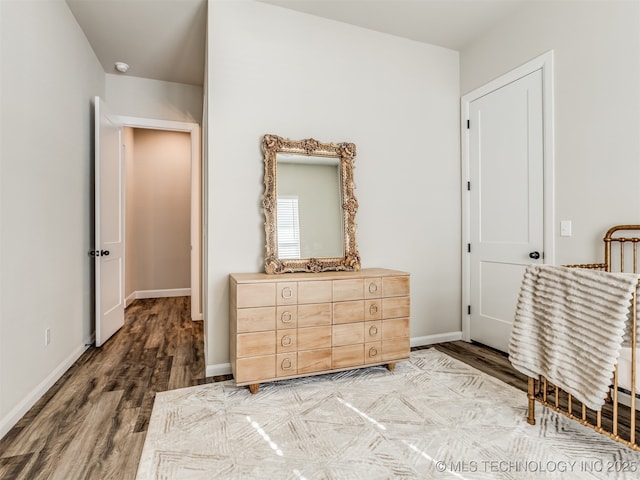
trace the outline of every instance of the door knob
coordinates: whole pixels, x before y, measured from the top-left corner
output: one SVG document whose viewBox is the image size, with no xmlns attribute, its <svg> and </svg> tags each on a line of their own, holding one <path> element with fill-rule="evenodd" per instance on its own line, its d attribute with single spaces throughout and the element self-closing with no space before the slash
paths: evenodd
<svg viewBox="0 0 640 480">
<path fill-rule="evenodd" d="M 537 251 L 532 251 L 534 252 L 530 252 L 529 255 L 530 258 L 536 260 L 540 258 L 540 253 Z"/>
</svg>

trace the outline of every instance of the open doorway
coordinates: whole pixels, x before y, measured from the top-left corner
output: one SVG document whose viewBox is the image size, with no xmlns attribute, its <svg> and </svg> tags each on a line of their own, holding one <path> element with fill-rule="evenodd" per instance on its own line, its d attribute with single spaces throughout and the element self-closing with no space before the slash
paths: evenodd
<svg viewBox="0 0 640 480">
<path fill-rule="evenodd" d="M 125 150 L 125 264 L 124 293 L 127 306 L 135 299 L 186 296 L 191 298 L 191 320 L 202 320 L 201 291 L 201 217 L 199 128 L 196 124 L 121 117 Z"/>
</svg>

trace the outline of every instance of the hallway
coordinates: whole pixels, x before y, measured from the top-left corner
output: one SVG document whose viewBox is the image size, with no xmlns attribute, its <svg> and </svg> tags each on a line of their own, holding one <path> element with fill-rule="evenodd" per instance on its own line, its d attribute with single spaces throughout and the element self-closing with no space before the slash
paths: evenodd
<svg viewBox="0 0 640 480">
<path fill-rule="evenodd" d="M 191 321 L 188 296 L 168 298 L 136 300 L 125 312 L 125 326 L 101 348 L 90 347 L 0 442 L 0 478 L 5 479 L 130 479 L 135 478 L 138 461 L 141 453 L 156 392 L 205 383 L 203 323 Z"/>
</svg>

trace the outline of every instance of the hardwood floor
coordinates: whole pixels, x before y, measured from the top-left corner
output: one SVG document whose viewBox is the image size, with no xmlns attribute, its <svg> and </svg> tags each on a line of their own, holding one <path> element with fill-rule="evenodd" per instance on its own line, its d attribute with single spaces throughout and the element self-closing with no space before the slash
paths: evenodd
<svg viewBox="0 0 640 480">
<path fill-rule="evenodd" d="M 101 348 L 91 347 L 35 405 L 0 442 L 0 479 L 84 479 L 131 479 L 135 478 L 156 392 L 227 379 L 232 377 L 205 378 L 203 330 L 202 322 L 191 322 L 188 297 L 136 300 L 126 311 L 125 326 Z M 487 373 L 521 389 L 526 390 L 526 379 L 511 368 L 505 355 L 482 346 L 459 341 L 432 346 Z"/>
<path fill-rule="evenodd" d="M 465 363 L 514 387 L 526 392 L 528 379 L 525 375 L 515 370 L 511 365 L 506 354 L 486 346 L 475 343 L 469 343 L 461 341 L 457 341 L 418 348 L 436 348 L 444 353 Z"/>
<path fill-rule="evenodd" d="M 137 300 L 126 310 L 125 326 L 101 348 L 91 347 L 35 405 L 0 442 L 0 479 L 129 479 L 135 476 L 156 392 L 200 384 L 215 379 L 205 379 L 203 323 L 190 320 L 188 297 L 173 298 Z"/>
</svg>

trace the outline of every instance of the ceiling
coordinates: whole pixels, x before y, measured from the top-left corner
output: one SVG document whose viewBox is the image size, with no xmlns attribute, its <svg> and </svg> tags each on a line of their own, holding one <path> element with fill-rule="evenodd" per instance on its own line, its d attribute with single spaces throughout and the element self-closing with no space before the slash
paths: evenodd
<svg viewBox="0 0 640 480">
<path fill-rule="evenodd" d="M 536 0 L 302 0 L 259 0 L 263 2 L 338 21 L 422 42 L 457 50 L 464 48 L 469 42 L 492 27 L 505 17 L 524 5 Z"/>
<path fill-rule="evenodd" d="M 202 86 L 204 77 L 207 0 L 65 0 L 96 54 L 106 73 L 118 74 L 114 67 L 116 61 L 128 63 L 131 67 L 127 75 Z M 463 48 L 476 37 L 522 6 L 536 0 L 259 0 L 266 3 L 414 40 L 459 50 Z"/>
<path fill-rule="evenodd" d="M 127 75 L 202 86 L 204 77 L 207 0 L 65 0 L 83 31 L 106 73 L 118 74 L 113 65 L 117 60 L 131 65 Z"/>
</svg>

